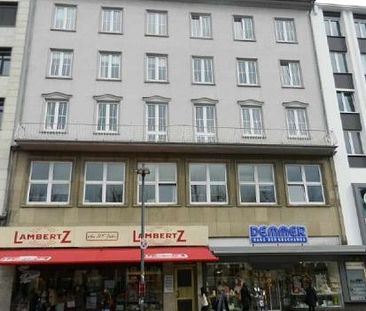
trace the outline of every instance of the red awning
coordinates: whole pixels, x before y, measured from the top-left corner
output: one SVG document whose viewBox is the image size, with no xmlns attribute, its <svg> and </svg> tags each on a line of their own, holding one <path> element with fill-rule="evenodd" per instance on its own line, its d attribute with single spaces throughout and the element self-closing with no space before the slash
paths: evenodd
<svg viewBox="0 0 366 311">
<path fill-rule="evenodd" d="M 0 265 L 21 265 L 56 264 L 77 264 L 108 263 L 132 263 L 140 261 L 140 248 L 77 248 L 71 249 L 5 249 L 0 250 Z M 145 262 L 210 262 L 219 260 L 207 247 L 153 247 L 145 250 Z"/>
</svg>

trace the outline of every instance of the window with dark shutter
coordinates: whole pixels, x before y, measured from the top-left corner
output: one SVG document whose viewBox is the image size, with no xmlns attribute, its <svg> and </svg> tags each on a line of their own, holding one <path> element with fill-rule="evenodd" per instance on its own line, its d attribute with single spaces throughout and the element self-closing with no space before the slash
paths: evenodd
<svg viewBox="0 0 366 311">
<path fill-rule="evenodd" d="M 16 24 L 16 19 L 18 3 L 16 2 L 0 2 L 0 27 L 14 27 Z"/>
</svg>

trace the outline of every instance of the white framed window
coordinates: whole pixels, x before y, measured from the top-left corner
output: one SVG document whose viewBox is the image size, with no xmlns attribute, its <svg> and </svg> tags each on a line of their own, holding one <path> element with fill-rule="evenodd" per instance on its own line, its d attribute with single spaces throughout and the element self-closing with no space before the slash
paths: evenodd
<svg viewBox="0 0 366 311">
<path fill-rule="evenodd" d="M 67 101 L 59 100 L 48 100 L 46 101 L 45 124 L 45 130 L 48 131 L 64 131 L 66 130 L 67 118 L 68 102 Z"/>
<path fill-rule="evenodd" d="M 53 25 L 53 29 L 60 30 L 68 31 L 72 31 L 76 30 L 76 13 L 77 7 L 75 6 L 70 5 L 56 4 L 55 7 L 54 12 Z"/>
<path fill-rule="evenodd" d="M 338 106 L 341 113 L 348 113 L 355 112 L 354 101 L 353 96 L 353 92 L 341 91 L 337 91 Z"/>
<path fill-rule="evenodd" d="M 191 37 L 196 38 L 212 38 L 212 36 L 211 15 L 207 14 L 191 13 Z"/>
<path fill-rule="evenodd" d="M 193 83 L 202 84 L 212 84 L 214 83 L 213 62 L 213 58 L 211 57 L 192 57 L 193 75 Z"/>
<path fill-rule="evenodd" d="M 340 23 L 339 18 L 333 17 L 325 17 L 324 20 L 325 27 L 327 36 L 337 37 L 341 36 L 341 34 Z"/>
<path fill-rule="evenodd" d="M 254 24 L 253 17 L 249 16 L 235 16 L 233 17 L 234 27 L 234 40 L 255 40 L 254 29 Z"/>
<path fill-rule="evenodd" d="M 49 77 L 62 78 L 71 78 L 72 74 L 73 52 L 72 50 L 65 50 L 51 49 L 50 54 L 49 68 L 49 72 L 48 73 Z"/>
<path fill-rule="evenodd" d="M 165 11 L 160 11 L 148 10 L 146 13 L 146 33 L 147 35 L 158 36 L 167 36 L 168 34 L 168 13 Z"/>
<path fill-rule="evenodd" d="M 363 73 L 366 77 L 366 55 L 365 53 L 361 53 L 361 59 L 363 71 Z"/>
<path fill-rule="evenodd" d="M 146 204 L 177 204 L 177 169 L 175 163 L 144 163 L 146 167 L 148 167 L 150 171 L 150 174 L 146 175 L 145 180 L 144 195 Z M 141 188 L 142 182 L 141 177 L 139 174 L 138 187 L 138 201 L 141 205 Z"/>
<path fill-rule="evenodd" d="M 27 203 L 32 204 L 69 204 L 71 180 L 72 162 L 44 161 L 32 161 L 29 179 L 29 184 L 27 198 Z"/>
<path fill-rule="evenodd" d="M 296 34 L 295 23 L 294 19 L 290 18 L 276 18 L 275 21 L 275 28 L 276 38 L 277 42 L 288 42 L 292 43 L 297 42 L 297 38 Z"/>
<path fill-rule="evenodd" d="M 281 76 L 282 86 L 285 87 L 301 87 L 302 85 L 300 62 L 298 61 L 294 61 L 282 60 L 280 61 L 281 71 Z"/>
<path fill-rule="evenodd" d="M 162 142 L 167 141 L 167 134 L 168 104 L 166 103 L 151 103 L 147 102 L 146 105 L 146 132 L 147 140 L 153 142 Z"/>
<path fill-rule="evenodd" d="M 121 53 L 117 52 L 99 52 L 99 68 L 98 73 L 99 71 L 98 77 L 99 79 L 112 80 L 120 80 L 121 78 Z"/>
<path fill-rule="evenodd" d="M 366 38 L 366 20 L 355 20 L 355 26 L 356 34 L 358 38 Z"/>
<path fill-rule="evenodd" d="M 362 146 L 361 133 L 358 131 L 344 131 L 344 136 L 346 147 L 347 153 L 350 155 L 362 155 L 364 154 Z"/>
<path fill-rule="evenodd" d="M 189 166 L 190 190 L 190 204 L 228 204 L 227 185 L 227 181 L 226 164 L 212 164 L 190 163 Z"/>
<path fill-rule="evenodd" d="M 319 165 L 303 165 L 287 164 L 286 167 L 286 173 L 287 183 L 289 202 L 291 204 L 323 204 L 325 203 L 323 186 L 322 181 L 322 176 L 321 171 Z"/>
<path fill-rule="evenodd" d="M 330 52 L 331 60 L 333 71 L 335 73 L 348 73 L 346 54 L 347 53 L 339 52 Z"/>
<path fill-rule="evenodd" d="M 238 171 L 240 199 L 240 204 L 271 204 L 276 203 L 276 196 L 273 166 L 272 164 L 238 164 Z"/>
<path fill-rule="evenodd" d="M 118 131 L 119 103 L 117 102 L 110 102 L 100 101 L 102 102 L 97 102 L 97 127 L 96 131 L 98 132 L 109 133 L 117 133 Z"/>
<path fill-rule="evenodd" d="M 167 82 L 168 80 L 168 56 L 166 55 L 147 54 L 146 57 L 146 81 L 149 82 Z"/>
<path fill-rule="evenodd" d="M 257 72 L 257 60 L 255 59 L 237 59 L 237 68 L 238 84 L 241 85 L 248 85 L 246 86 L 255 85 L 255 86 L 259 85 L 258 73 Z"/>
<path fill-rule="evenodd" d="M 286 108 L 287 124 L 288 130 L 288 134 L 289 138 L 309 138 L 308 121 L 307 123 L 306 109 L 304 108 Z"/>
<path fill-rule="evenodd" d="M 114 8 L 102 7 L 101 18 L 101 32 L 108 33 L 117 33 L 121 34 L 122 32 L 122 27 L 123 9 L 121 8 Z"/>
<path fill-rule="evenodd" d="M 195 126 L 196 142 L 216 142 L 216 110 L 214 105 L 195 105 L 194 110 L 195 108 Z"/>
<path fill-rule="evenodd" d="M 243 129 L 243 135 L 246 136 L 250 136 L 261 137 L 265 134 L 264 133 L 262 118 L 262 111 L 261 107 L 253 106 L 241 106 L 241 110 Z"/>
<path fill-rule="evenodd" d="M 84 204 L 124 204 L 125 163 L 121 162 L 86 162 L 85 165 L 84 190 Z"/>
</svg>

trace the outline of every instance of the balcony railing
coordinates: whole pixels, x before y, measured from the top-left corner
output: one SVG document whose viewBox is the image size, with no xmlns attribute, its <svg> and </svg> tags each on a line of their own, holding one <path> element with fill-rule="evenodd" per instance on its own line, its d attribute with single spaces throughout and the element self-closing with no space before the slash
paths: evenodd
<svg viewBox="0 0 366 311">
<path fill-rule="evenodd" d="M 155 143 L 164 144 L 168 143 L 203 144 L 264 144 L 283 145 L 326 146 L 335 146 L 336 142 L 333 133 L 323 130 L 308 130 L 304 136 L 304 132 L 294 135 L 286 129 L 264 129 L 260 135 L 245 135 L 244 128 L 222 127 L 217 127 L 206 136 L 202 133 L 196 133 L 196 129 L 191 125 L 172 125 L 166 127 L 166 135 L 162 135 L 161 129 L 158 136 L 146 131 L 146 126 L 140 125 L 121 125 L 113 132 L 102 132 L 96 130 L 96 125 L 90 124 L 67 124 L 64 130 L 45 130 L 44 124 L 36 123 L 23 123 L 18 126 L 15 135 L 15 141 L 26 141 L 28 140 L 37 141 L 102 142 Z"/>
</svg>

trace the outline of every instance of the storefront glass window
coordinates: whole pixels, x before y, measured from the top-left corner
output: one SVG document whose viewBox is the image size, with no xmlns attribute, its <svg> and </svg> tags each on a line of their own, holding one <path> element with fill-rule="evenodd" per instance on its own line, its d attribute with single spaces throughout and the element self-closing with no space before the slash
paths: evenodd
<svg viewBox="0 0 366 311">
<path fill-rule="evenodd" d="M 134 311 L 138 309 L 139 270 L 139 266 L 120 267 L 122 266 L 108 266 L 58 267 L 37 267 L 21 266 L 17 268 L 17 275 L 15 288 L 13 294 L 11 311 L 46 310 L 69 311 L 98 311 L 102 310 L 119 311 Z M 145 278 L 146 284 L 145 300 L 146 302 L 146 311 L 163 311 L 162 267 L 158 265 L 150 266 L 146 266 L 146 274 Z"/>
<path fill-rule="evenodd" d="M 245 282 L 250 292 L 252 308 L 254 310 L 282 310 L 307 309 L 305 302 L 305 288 L 307 283 L 310 282 L 316 291 L 318 298 L 318 310 L 341 307 L 343 304 L 340 281 L 338 266 L 336 262 L 309 262 L 289 263 L 285 265 L 281 264 L 282 269 L 266 269 L 263 265 L 244 263 L 233 263 L 207 264 L 206 269 L 207 278 L 206 283 L 212 303 L 214 304 L 218 293 L 223 290 L 227 295 L 229 299 L 229 307 L 230 311 L 241 311 L 240 293 L 241 285 Z"/>
<path fill-rule="evenodd" d="M 349 295 L 351 301 L 366 301 L 366 287 L 365 268 L 363 262 L 347 262 L 345 266 L 346 268 L 346 273 Z"/>
</svg>

